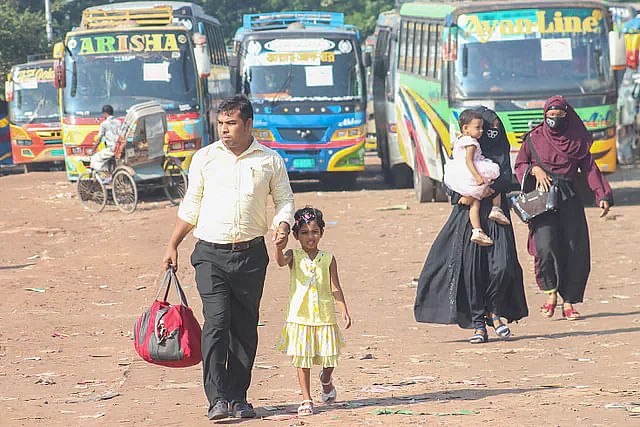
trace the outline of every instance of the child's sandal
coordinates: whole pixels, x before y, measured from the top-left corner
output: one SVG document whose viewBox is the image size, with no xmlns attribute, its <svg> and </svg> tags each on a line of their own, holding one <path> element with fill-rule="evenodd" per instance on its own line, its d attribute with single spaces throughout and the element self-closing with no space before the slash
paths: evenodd
<svg viewBox="0 0 640 427">
<path fill-rule="evenodd" d="M 297 412 L 298 416 L 306 416 L 313 415 L 314 411 L 313 410 L 313 404 L 312 400 L 303 400 L 300 406 L 298 407 Z"/>
<path fill-rule="evenodd" d="M 327 386 L 332 385 L 332 390 L 328 393 L 324 393 L 324 389 L 323 387 L 321 391 L 322 393 L 322 401 L 325 403 L 330 403 L 334 402 L 337 396 L 337 392 L 336 388 L 332 384 L 332 382 L 331 377 L 327 383 L 322 381 L 323 370 L 321 370 L 320 373 L 320 381 L 322 386 Z"/>
<path fill-rule="evenodd" d="M 482 229 L 472 229 L 471 242 L 478 244 L 480 246 L 489 246 L 493 245 L 493 240 L 486 235 Z"/>
</svg>

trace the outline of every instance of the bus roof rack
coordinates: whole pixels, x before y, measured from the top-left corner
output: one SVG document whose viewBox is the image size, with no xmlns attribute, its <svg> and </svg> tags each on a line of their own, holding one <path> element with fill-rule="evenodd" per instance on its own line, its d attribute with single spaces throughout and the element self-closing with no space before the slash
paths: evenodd
<svg viewBox="0 0 640 427">
<path fill-rule="evenodd" d="M 34 62 L 44 60 L 51 59 L 49 55 L 47 54 L 34 54 L 32 55 L 28 55 L 27 58 L 27 62 Z"/>
<path fill-rule="evenodd" d="M 83 12 L 81 27 L 85 29 L 118 27 L 124 25 L 140 26 L 151 25 L 169 25 L 172 23 L 173 11 L 171 6 L 157 6 L 157 7 L 141 9 L 88 9 Z"/>
<path fill-rule="evenodd" d="M 348 27 L 344 25 L 344 14 L 333 12 L 300 12 L 294 11 L 292 12 L 279 12 L 255 14 L 247 14 L 243 16 L 243 26 L 246 31 L 255 31 L 287 28 L 291 23 L 298 22 L 310 27 L 318 26 L 319 27 L 325 26 L 330 27 Z M 349 29 L 354 28 L 350 24 Z"/>
</svg>

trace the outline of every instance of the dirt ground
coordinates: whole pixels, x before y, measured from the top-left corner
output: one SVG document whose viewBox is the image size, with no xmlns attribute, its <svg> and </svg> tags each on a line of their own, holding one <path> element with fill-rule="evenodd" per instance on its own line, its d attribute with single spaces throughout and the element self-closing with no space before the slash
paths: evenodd
<svg viewBox="0 0 640 427">
<path fill-rule="evenodd" d="M 316 182 L 294 183 L 296 206 L 310 204 L 323 210 L 328 224 L 321 247 L 334 253 L 355 325 L 344 333 L 348 343 L 334 378 L 338 391 L 338 403 L 322 406 L 317 370 L 311 373 L 318 414 L 300 419 L 293 415 L 301 399 L 295 373 L 285 356 L 273 349 L 284 318 L 288 286 L 288 271 L 270 262 L 261 309 L 260 342 L 249 399 L 258 411 L 258 420 L 224 420 L 217 424 L 276 425 L 402 425 L 406 424 L 523 426 L 554 425 L 632 425 L 640 414 L 640 256 L 637 241 L 640 236 L 640 166 L 622 168 L 610 178 L 615 189 L 616 204 L 607 220 L 600 219 L 596 208 L 586 209 L 592 237 L 592 271 L 584 303 L 578 306 L 585 319 L 575 322 L 564 321 L 558 312 L 551 321 L 537 314 L 544 298 L 534 283 L 532 258 L 525 252 L 526 225 L 515 224 L 520 261 L 524 269 L 530 316 L 512 327 L 513 339 L 500 342 L 490 330 L 491 342 L 479 346 L 466 343 L 472 332 L 451 326 L 417 324 L 413 317 L 415 282 L 431 244 L 451 209 L 446 203 L 417 204 L 410 189 L 388 189 L 383 184 L 372 156 L 367 173 L 354 191 L 328 191 Z M 208 425 L 200 365 L 182 370 L 145 364 L 134 351 L 132 336 L 134 322 L 156 295 L 161 258 L 178 210 L 158 194 L 146 195 L 135 213 L 126 216 L 110 204 L 100 215 L 84 211 L 63 171 L 0 176 L 0 324 L 0 425 Z M 188 259 L 196 240 L 190 235 L 181 246 L 179 277 L 198 319 L 202 321 L 201 305 Z M 411 412 L 387 414 L 382 410 Z"/>
</svg>

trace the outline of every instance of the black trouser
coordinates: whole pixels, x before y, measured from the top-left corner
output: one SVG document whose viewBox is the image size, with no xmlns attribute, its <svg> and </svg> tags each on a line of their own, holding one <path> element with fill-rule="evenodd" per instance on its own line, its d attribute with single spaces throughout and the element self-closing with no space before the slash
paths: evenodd
<svg viewBox="0 0 640 427">
<path fill-rule="evenodd" d="M 196 282 L 203 304 L 204 324 L 202 334 L 203 375 L 204 389 L 211 406 L 218 400 L 245 400 L 249 385 L 258 342 L 257 327 L 259 316 L 259 307 L 263 289 L 266 270 L 269 259 L 264 242 L 243 251 L 235 251 L 217 248 L 212 244 L 199 240 L 190 259 L 196 271 Z"/>
<path fill-rule="evenodd" d="M 576 196 L 560 202 L 558 212 L 546 213 L 534 219 L 530 224 L 535 247 L 535 268 L 537 282 L 541 290 L 548 291 L 557 290 L 565 303 L 578 303 L 583 301 L 583 297 L 590 271 L 590 246 L 588 228 L 582 202 L 580 197 Z"/>
</svg>

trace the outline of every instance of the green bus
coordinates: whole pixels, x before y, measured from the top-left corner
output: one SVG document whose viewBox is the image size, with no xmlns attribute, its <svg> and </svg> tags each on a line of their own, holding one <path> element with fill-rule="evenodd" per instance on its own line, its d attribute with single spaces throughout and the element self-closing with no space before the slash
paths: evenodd
<svg viewBox="0 0 640 427">
<path fill-rule="evenodd" d="M 388 164 L 393 165 L 403 162 L 411 168 L 416 196 L 419 201 L 445 201 L 447 196 L 442 183 L 444 166 L 451 152 L 451 144 L 459 134 L 457 119 L 462 110 L 483 105 L 496 111 L 504 124 L 512 147 L 512 158 L 516 155 L 520 145 L 519 137 L 543 119 L 543 104 L 549 96 L 563 95 L 575 109 L 593 135 L 592 153 L 602 172 L 614 172 L 616 167 L 616 78 L 613 70 L 624 66 L 624 39 L 612 30 L 612 21 L 606 6 L 600 2 L 580 1 L 568 5 L 565 1 L 543 1 L 501 2 L 470 1 L 446 3 L 430 2 L 406 2 L 400 9 L 400 29 L 398 41 L 397 71 L 398 81 L 395 99 L 398 151 L 400 158 L 390 159 Z"/>
</svg>

